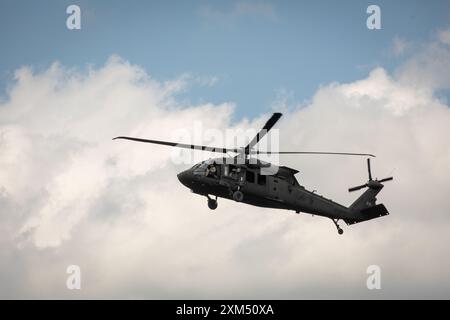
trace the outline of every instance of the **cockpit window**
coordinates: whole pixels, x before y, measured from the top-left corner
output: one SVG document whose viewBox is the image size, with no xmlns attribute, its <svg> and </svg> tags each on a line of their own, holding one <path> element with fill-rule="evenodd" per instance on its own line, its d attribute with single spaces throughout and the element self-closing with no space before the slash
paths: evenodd
<svg viewBox="0 0 450 320">
<path fill-rule="evenodd" d="M 200 163 L 193 167 L 194 171 L 193 172 L 194 175 L 205 175 L 206 169 L 208 164 L 204 161 L 205 162 Z"/>
<path fill-rule="evenodd" d="M 218 177 L 220 168 L 218 164 L 212 159 L 204 161 L 203 162 L 193 167 L 193 174 L 196 175 L 201 175 L 209 177 Z"/>
</svg>

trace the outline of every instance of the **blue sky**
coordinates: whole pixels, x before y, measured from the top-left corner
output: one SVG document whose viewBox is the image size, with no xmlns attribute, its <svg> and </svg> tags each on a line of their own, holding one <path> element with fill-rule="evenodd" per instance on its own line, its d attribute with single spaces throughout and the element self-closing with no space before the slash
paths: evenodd
<svg viewBox="0 0 450 320">
<path fill-rule="evenodd" d="M 169 80 L 186 73 L 201 77 L 215 77 L 219 80 L 212 86 L 197 85 L 181 95 L 194 103 L 205 101 L 217 103 L 228 101 L 237 103 L 236 116 L 253 116 L 270 110 L 275 100 L 287 96 L 289 100 L 299 102 L 310 99 L 318 86 L 334 82 L 346 82 L 365 77 L 377 65 L 392 71 L 404 57 L 400 58 L 392 54 L 391 50 L 394 37 L 418 43 L 427 39 L 439 28 L 447 27 L 450 21 L 450 1 L 296 1 L 98 1 L 16 1 L 2 0 L 0 4 L 0 38 L 1 48 L 0 71 L 0 86 L 4 95 L 12 80 L 14 70 L 23 65 L 30 65 L 37 71 L 46 68 L 56 60 L 69 67 L 83 68 L 89 65 L 102 66 L 111 54 L 117 54 L 131 63 L 142 66 L 156 80 Z M 66 7 L 74 3 L 81 7 L 82 30 L 71 31 L 66 28 Z M 380 5 L 382 17 L 382 30 L 367 30 L 366 25 L 366 7 L 371 4 Z"/>
</svg>

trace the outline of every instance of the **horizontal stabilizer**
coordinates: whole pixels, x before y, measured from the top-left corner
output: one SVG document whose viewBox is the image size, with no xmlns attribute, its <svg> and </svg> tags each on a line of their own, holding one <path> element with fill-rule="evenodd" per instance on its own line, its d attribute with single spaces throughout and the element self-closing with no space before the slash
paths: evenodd
<svg viewBox="0 0 450 320">
<path fill-rule="evenodd" d="M 357 223 L 388 215 L 389 213 L 385 206 L 383 204 L 379 204 L 374 206 L 363 209 L 358 217 L 358 219 L 346 219 L 345 221 L 348 225 Z"/>
</svg>

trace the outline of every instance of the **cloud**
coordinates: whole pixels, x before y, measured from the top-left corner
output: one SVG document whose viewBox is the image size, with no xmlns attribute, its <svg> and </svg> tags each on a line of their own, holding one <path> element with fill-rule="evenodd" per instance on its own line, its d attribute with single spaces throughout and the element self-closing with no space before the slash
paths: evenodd
<svg viewBox="0 0 450 320">
<path fill-rule="evenodd" d="M 217 84 L 218 80 L 219 82 L 219 77 L 215 76 L 199 76 L 195 78 L 196 82 L 201 86 L 212 87 Z"/>
<path fill-rule="evenodd" d="M 266 2 L 258 1 L 240 1 L 235 3 L 231 8 L 227 9 L 220 9 L 215 7 L 207 6 L 203 6 L 199 9 L 199 13 L 202 17 L 212 21 L 231 22 L 236 20 L 236 19 L 252 17 L 255 18 L 261 18 L 270 21 L 277 21 L 279 18 L 277 13 L 274 7 L 270 4 Z"/>
<path fill-rule="evenodd" d="M 350 83 L 333 83 L 319 88 L 308 104 L 292 105 L 291 100 L 281 99 L 285 113 L 279 124 L 282 149 L 374 152 L 378 156 L 373 163 L 373 175 L 384 178 L 394 169 L 394 181 L 388 184 L 378 198 L 391 212 L 390 216 L 346 228 L 344 236 L 338 236 L 331 221 L 320 217 L 252 207 L 221 199 L 215 213 L 208 210 L 205 198 L 191 193 L 177 181 L 176 174 L 187 166 L 172 162 L 172 151 L 166 147 L 111 140 L 115 135 L 128 135 L 171 140 L 176 129 L 192 130 L 192 124 L 200 120 L 206 129 L 259 128 L 269 115 L 232 123 L 233 103 L 188 105 L 177 99 L 177 93 L 188 88 L 195 78 L 182 77 L 166 82 L 156 81 L 144 69 L 113 56 L 103 67 L 74 71 L 56 63 L 38 74 L 27 66 L 18 70 L 7 97 L 0 105 L 0 296 L 6 298 L 372 298 L 450 297 L 450 261 L 446 254 L 450 235 L 448 190 L 450 186 L 449 106 L 436 97 L 435 91 L 450 84 L 438 69 L 427 67 L 434 62 L 444 67 L 448 62 L 448 49 L 432 43 L 406 62 L 396 73 L 390 74 L 382 68 L 375 68 L 366 78 Z M 347 194 L 347 188 L 368 179 L 364 158 L 286 156 L 282 162 L 301 171 L 297 177 L 303 185 L 346 205 L 350 204 L 358 194 Z M 82 271 L 82 291 L 68 291 L 65 286 L 67 265 L 78 264 Z M 382 269 L 382 290 L 375 292 L 366 289 L 366 268 L 374 263 Z M 419 81 L 420 75 L 428 77 L 426 82 Z"/>
<path fill-rule="evenodd" d="M 411 46 L 411 44 L 406 40 L 398 36 L 395 36 L 392 43 L 391 51 L 392 55 L 393 55 L 396 57 L 403 55 Z"/>
<path fill-rule="evenodd" d="M 450 51 L 440 43 L 434 42 L 423 46 L 416 54 L 411 57 L 397 70 L 396 74 L 401 82 L 411 86 L 414 86 L 420 90 L 431 90 L 450 89 L 450 73 L 446 71 L 450 69 Z"/>
<path fill-rule="evenodd" d="M 450 28 L 442 30 L 441 29 L 438 33 L 438 37 L 439 41 L 443 43 L 444 44 L 450 45 Z"/>
<path fill-rule="evenodd" d="M 404 63 L 396 70 L 395 74 L 399 81 L 410 86 L 414 86 L 420 90 L 445 90 L 450 89 L 450 77 L 448 71 L 450 68 L 450 52 L 448 46 L 450 43 L 450 29 L 438 30 L 434 40 L 430 42 L 414 45 L 409 41 L 398 36 L 394 37 L 392 46 L 390 50 L 392 55 L 399 57 L 403 56 L 407 53 L 411 53 Z"/>
</svg>

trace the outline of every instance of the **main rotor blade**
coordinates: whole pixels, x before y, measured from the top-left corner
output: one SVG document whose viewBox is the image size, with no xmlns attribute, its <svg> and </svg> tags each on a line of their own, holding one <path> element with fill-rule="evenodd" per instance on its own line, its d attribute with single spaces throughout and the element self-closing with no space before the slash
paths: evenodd
<svg viewBox="0 0 450 320">
<path fill-rule="evenodd" d="M 250 149 L 256 145 L 271 129 L 280 118 L 283 115 L 280 113 L 274 113 L 257 135 L 253 138 L 245 148 L 244 151 L 245 155 L 250 153 Z"/>
<path fill-rule="evenodd" d="M 389 178 L 385 178 L 377 181 L 379 182 L 381 182 L 379 183 L 393 180 L 393 177 L 387 177 Z"/>
<path fill-rule="evenodd" d="M 253 151 L 255 152 L 251 152 L 251 154 L 307 154 L 328 155 L 338 155 L 359 156 L 365 156 L 376 157 L 376 156 L 372 154 L 361 153 L 357 153 L 337 152 L 325 152 L 317 151 L 319 152 L 313 151 L 282 151 L 278 152 L 266 151 Z"/>
<path fill-rule="evenodd" d="M 122 139 L 140 142 L 150 143 L 163 145 L 188 149 L 213 152 L 221 153 L 225 153 L 230 152 L 238 153 L 238 149 L 233 149 L 213 147 L 207 146 L 187 144 L 179 143 L 164 141 L 144 139 L 131 137 L 121 136 L 119 136 L 112 139 L 114 140 L 118 139 Z"/>
</svg>

